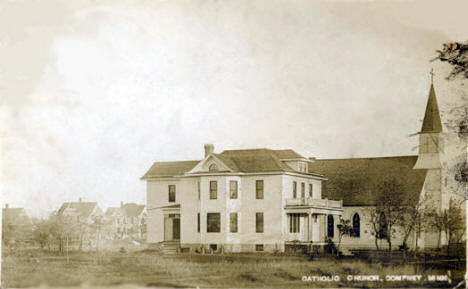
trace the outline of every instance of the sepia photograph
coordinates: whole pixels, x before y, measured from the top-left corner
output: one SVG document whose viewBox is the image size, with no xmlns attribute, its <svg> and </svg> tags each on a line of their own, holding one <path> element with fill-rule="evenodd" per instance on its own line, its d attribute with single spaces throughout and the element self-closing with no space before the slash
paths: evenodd
<svg viewBox="0 0 468 289">
<path fill-rule="evenodd" d="M 0 5 L 0 176 L 1 236 L 0 288 L 467 288 L 468 140 L 468 4 L 467 0 L 253 0 L 185 0 L 179 1 L 157 0 L 1 0 Z"/>
</svg>

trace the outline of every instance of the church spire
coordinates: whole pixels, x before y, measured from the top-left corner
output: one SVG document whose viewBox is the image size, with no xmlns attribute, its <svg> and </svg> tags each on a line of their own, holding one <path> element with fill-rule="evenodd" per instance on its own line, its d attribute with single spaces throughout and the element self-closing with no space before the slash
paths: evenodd
<svg viewBox="0 0 468 289">
<path fill-rule="evenodd" d="M 432 68 L 431 73 L 431 85 L 427 104 L 423 124 L 420 133 L 438 133 L 442 132 L 442 127 L 440 115 L 436 97 L 434 88 L 433 83 L 433 77 L 434 73 Z"/>
<path fill-rule="evenodd" d="M 433 71 L 431 71 L 431 85 L 428 98 L 424 119 L 421 130 L 419 134 L 419 151 L 417 160 L 414 169 L 441 169 L 441 164 L 439 154 L 442 150 L 442 145 L 443 141 L 441 137 L 442 127 L 440 115 L 433 84 Z"/>
</svg>

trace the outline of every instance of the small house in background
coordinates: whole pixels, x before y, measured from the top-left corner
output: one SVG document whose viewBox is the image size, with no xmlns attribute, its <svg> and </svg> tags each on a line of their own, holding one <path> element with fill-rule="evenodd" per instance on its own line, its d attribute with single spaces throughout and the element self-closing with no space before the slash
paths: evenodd
<svg viewBox="0 0 468 289">
<path fill-rule="evenodd" d="M 102 210 L 96 202 L 84 202 L 80 197 L 78 202 L 64 202 L 55 215 L 61 224 L 68 227 L 69 233 L 73 243 L 79 244 L 79 248 L 90 248 L 98 246 L 99 240 L 103 239 L 103 235 L 105 234 L 105 229 Z"/>
<path fill-rule="evenodd" d="M 108 239 L 117 239 L 132 238 L 141 240 L 146 238 L 146 214 L 145 205 L 139 205 L 135 203 L 126 203 L 126 205 L 122 201 L 120 207 L 109 207 L 106 211 L 104 218 L 105 218 L 107 234 Z"/>
<path fill-rule="evenodd" d="M 125 236 L 140 239 L 146 239 L 146 214 L 145 205 L 139 205 L 135 203 L 128 203 L 123 205 L 124 216 L 125 224 L 124 228 L 125 232 Z"/>
<path fill-rule="evenodd" d="M 27 215 L 24 208 L 10 208 L 7 203 L 3 209 L 2 207 L 2 242 L 7 245 L 12 245 L 19 242 L 29 240 L 31 236 L 32 224 L 31 219 Z"/>
<path fill-rule="evenodd" d="M 104 215 L 105 228 L 105 232 L 106 239 L 111 240 L 122 239 L 124 232 L 124 213 L 122 209 L 123 205 L 123 201 L 120 207 L 109 207 L 106 211 Z"/>
<path fill-rule="evenodd" d="M 99 207 L 97 202 L 83 202 L 81 197 L 77 202 L 69 202 L 63 203 L 59 210 L 57 211 L 56 215 L 60 217 L 70 217 L 75 220 L 90 224 L 94 223 L 96 218 L 102 217 L 103 213 L 102 209 Z"/>
<path fill-rule="evenodd" d="M 25 211 L 24 208 L 11 208 L 10 209 L 9 204 L 6 204 L 4 208 L 2 208 L 2 225 L 10 223 L 19 224 L 30 224 L 30 220 Z"/>
</svg>

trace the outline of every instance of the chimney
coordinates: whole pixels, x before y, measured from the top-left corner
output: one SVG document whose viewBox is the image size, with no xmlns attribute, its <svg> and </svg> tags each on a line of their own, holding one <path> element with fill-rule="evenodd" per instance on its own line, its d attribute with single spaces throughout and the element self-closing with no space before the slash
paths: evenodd
<svg viewBox="0 0 468 289">
<path fill-rule="evenodd" d="M 122 200 L 120 203 L 120 207 L 123 208 L 124 204 L 124 202 Z"/>
<path fill-rule="evenodd" d="M 80 204 L 82 202 L 82 198 L 80 196 L 79 200 Z"/>
<path fill-rule="evenodd" d="M 7 208 L 9 208 L 9 204 L 5 204 L 5 208 L 9 209 Z"/>
<path fill-rule="evenodd" d="M 212 144 L 205 144 L 204 147 L 205 153 L 205 157 L 206 157 L 210 154 L 214 152 L 214 145 Z"/>
</svg>

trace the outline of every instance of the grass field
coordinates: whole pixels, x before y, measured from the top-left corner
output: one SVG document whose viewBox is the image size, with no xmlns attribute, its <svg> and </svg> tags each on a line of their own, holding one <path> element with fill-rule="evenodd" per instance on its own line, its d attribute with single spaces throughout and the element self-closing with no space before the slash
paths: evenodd
<svg viewBox="0 0 468 289">
<path fill-rule="evenodd" d="M 166 256 L 154 251 L 139 251 L 127 253 L 111 252 L 70 252 L 68 264 L 67 257 L 45 251 L 34 250 L 27 251 L 4 253 L 2 265 L 2 287 L 36 287 L 41 285 L 59 287 L 85 285 L 100 285 L 135 284 L 141 286 L 168 287 L 214 287 L 218 288 L 237 287 L 245 288 L 250 287 L 301 288 L 320 287 L 420 287 L 453 287 L 463 276 L 465 268 L 461 264 L 451 272 L 453 282 L 452 286 L 446 282 L 376 282 L 346 281 L 347 275 L 380 275 L 382 279 L 387 275 L 406 275 L 419 274 L 424 276 L 433 274 L 446 275 L 447 269 L 430 268 L 426 270 L 421 266 L 399 264 L 390 266 L 351 259 L 316 259 L 310 262 L 306 256 L 293 256 L 250 254 L 212 255 L 199 255 L 185 254 Z M 340 276 L 341 282 L 306 282 L 302 280 L 303 276 L 336 276 Z"/>
</svg>

